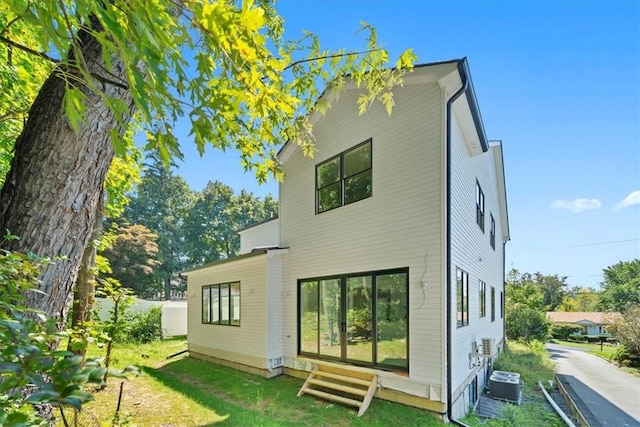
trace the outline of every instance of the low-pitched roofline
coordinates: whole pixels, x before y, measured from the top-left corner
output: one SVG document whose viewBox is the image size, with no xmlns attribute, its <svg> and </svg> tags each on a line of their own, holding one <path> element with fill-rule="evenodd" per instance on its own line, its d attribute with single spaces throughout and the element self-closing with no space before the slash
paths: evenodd
<svg viewBox="0 0 640 427">
<path fill-rule="evenodd" d="M 187 276 L 191 273 L 213 266 L 221 265 L 227 263 L 262 255 L 267 253 L 269 249 L 260 249 L 248 253 L 228 258 L 207 263 L 200 266 L 195 267 L 178 272 L 179 275 L 183 275 Z"/>
<path fill-rule="evenodd" d="M 255 227 L 257 227 L 273 221 L 278 220 L 278 215 L 277 215 L 273 217 L 265 220 L 250 224 L 251 225 L 246 226 L 235 231 L 236 233 L 240 233 Z"/>
</svg>

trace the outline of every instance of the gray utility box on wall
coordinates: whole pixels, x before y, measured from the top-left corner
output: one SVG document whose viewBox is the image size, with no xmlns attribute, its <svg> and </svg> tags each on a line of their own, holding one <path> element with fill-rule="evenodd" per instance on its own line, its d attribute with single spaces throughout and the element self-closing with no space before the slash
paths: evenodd
<svg viewBox="0 0 640 427">
<path fill-rule="evenodd" d="M 489 380 L 489 389 L 490 397 L 496 399 L 503 400 L 519 404 L 521 400 L 521 388 L 520 375 L 519 373 L 503 371 L 494 371 Z"/>
</svg>

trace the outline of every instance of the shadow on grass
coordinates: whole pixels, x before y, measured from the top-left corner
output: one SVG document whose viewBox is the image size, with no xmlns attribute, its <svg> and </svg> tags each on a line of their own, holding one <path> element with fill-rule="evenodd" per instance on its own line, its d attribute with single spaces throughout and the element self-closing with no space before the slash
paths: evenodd
<svg viewBox="0 0 640 427">
<path fill-rule="evenodd" d="M 199 361 L 186 357 L 166 364 L 160 368 L 144 367 L 143 372 L 163 385 L 222 416 L 224 420 L 207 425 L 260 426 L 302 425 L 298 415 L 304 415 L 304 403 L 290 404 L 287 398 L 285 417 L 293 414 L 294 422 L 277 415 L 281 408 L 274 406 L 286 405 L 279 402 L 280 392 L 284 392 L 294 398 L 299 385 L 287 384 L 284 388 L 278 379 L 269 380 L 268 392 L 264 386 L 267 381 L 263 378 L 216 365 Z M 300 414 L 295 414 L 296 407 L 300 407 Z"/>
<path fill-rule="evenodd" d="M 385 426 L 393 425 L 414 426 L 438 426 L 442 423 L 426 411 L 375 399 L 366 414 L 359 418 L 353 408 L 335 404 L 308 396 L 296 397 L 297 393 L 304 381 L 293 377 L 281 376 L 269 379 L 211 363 L 185 357 L 158 368 L 144 367 L 143 372 L 165 386 L 226 418 L 214 425 L 233 426 L 300 426 L 304 425 L 323 426 Z"/>
</svg>

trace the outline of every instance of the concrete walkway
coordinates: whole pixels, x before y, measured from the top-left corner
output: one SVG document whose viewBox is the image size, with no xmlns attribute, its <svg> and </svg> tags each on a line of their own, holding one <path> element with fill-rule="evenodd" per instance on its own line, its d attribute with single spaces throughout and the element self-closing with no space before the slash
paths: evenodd
<svg viewBox="0 0 640 427">
<path fill-rule="evenodd" d="M 589 354 L 579 348 L 561 346 L 554 344 L 547 344 L 547 348 L 556 364 L 556 372 L 564 386 L 575 393 L 576 403 L 591 427 L 608 426 L 640 426 L 640 379 L 635 377 L 620 370 L 612 364 L 596 356 Z"/>
</svg>

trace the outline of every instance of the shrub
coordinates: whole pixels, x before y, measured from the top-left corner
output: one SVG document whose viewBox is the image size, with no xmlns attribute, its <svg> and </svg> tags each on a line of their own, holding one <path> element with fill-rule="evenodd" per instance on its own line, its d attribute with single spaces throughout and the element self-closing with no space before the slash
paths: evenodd
<svg viewBox="0 0 640 427">
<path fill-rule="evenodd" d="M 508 338 L 514 340 L 530 341 L 533 340 L 547 340 L 550 325 L 543 312 L 520 304 L 507 312 L 505 322 L 505 331 Z"/>
<path fill-rule="evenodd" d="M 146 343 L 161 339 L 162 335 L 161 321 L 162 309 L 161 307 L 154 307 L 146 311 L 130 313 L 127 320 L 127 327 L 124 336 L 120 337 L 125 340 L 123 341 L 142 343 Z"/>
<path fill-rule="evenodd" d="M 555 324 L 551 326 L 550 334 L 553 338 L 567 341 L 571 336 L 574 333 L 581 330 L 580 326 L 573 324 Z"/>
<path fill-rule="evenodd" d="M 86 383 L 102 384 L 102 379 L 106 371 L 96 360 L 83 361 L 81 357 L 67 351 L 58 351 L 57 346 L 63 335 L 57 331 L 57 319 L 47 319 L 43 313 L 24 307 L 26 292 L 35 292 L 40 268 L 52 261 L 45 258 L 0 249 L 0 425 L 48 425 L 52 418 L 51 406 L 59 409 L 62 416 L 62 407 L 72 407 L 79 411 L 82 405 L 94 397 L 83 389 Z M 4 239 L 15 239 L 15 236 L 6 235 Z"/>
</svg>

